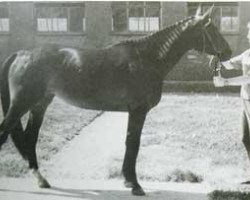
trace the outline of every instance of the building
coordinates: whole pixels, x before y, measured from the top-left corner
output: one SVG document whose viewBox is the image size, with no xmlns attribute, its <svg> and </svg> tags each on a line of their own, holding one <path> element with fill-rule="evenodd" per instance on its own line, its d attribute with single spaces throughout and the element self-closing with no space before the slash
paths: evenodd
<svg viewBox="0 0 250 200">
<path fill-rule="evenodd" d="M 14 51 L 21 49 L 29 49 L 44 43 L 59 43 L 68 46 L 73 46 L 86 48 L 101 47 L 132 37 L 139 37 L 147 34 L 152 31 L 156 31 L 172 24 L 195 12 L 198 2 L 141 2 L 136 1 L 132 2 L 93 2 L 83 1 L 73 2 L 0 2 L 0 60 L 2 61 L 4 57 Z M 214 17 L 214 21 L 231 46 L 235 55 L 249 47 L 246 37 L 247 31 L 246 25 L 250 19 L 250 14 L 248 11 L 250 8 L 250 2 L 215 2 Z M 212 80 L 212 69 L 207 68 L 207 58 L 204 56 L 199 56 L 196 52 L 190 51 L 180 62 L 176 67 L 166 78 L 167 80 L 184 81 L 197 81 Z M 212 3 L 206 2 L 202 4 L 203 9 L 207 9 Z"/>
</svg>

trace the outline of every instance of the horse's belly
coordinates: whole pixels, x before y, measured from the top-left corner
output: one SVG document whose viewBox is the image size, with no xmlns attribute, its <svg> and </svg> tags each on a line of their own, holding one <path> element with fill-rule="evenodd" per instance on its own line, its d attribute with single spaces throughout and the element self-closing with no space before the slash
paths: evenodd
<svg viewBox="0 0 250 200">
<path fill-rule="evenodd" d="M 126 93 L 121 91 L 123 90 L 115 91 L 93 91 L 93 93 L 92 93 L 88 91 L 80 90 L 79 91 L 73 90 L 75 91 L 70 90 L 70 91 L 65 90 L 63 91 L 57 91 L 55 95 L 62 99 L 66 102 L 70 104 L 81 108 L 97 110 L 112 111 L 127 111 L 127 99 L 125 94 Z"/>
</svg>

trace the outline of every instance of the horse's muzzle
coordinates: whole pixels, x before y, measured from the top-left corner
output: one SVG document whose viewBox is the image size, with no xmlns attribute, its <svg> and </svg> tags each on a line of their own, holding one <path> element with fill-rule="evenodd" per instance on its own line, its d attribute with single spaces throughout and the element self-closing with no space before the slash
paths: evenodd
<svg viewBox="0 0 250 200">
<path fill-rule="evenodd" d="M 227 49 L 222 52 L 218 53 L 217 57 L 218 57 L 221 62 L 226 61 L 230 59 L 232 55 L 232 50 L 229 48 Z"/>
</svg>

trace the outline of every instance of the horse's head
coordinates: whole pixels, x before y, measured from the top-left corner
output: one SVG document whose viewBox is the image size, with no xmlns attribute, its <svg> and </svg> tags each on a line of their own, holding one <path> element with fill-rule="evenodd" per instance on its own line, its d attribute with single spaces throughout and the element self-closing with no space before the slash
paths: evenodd
<svg viewBox="0 0 250 200">
<path fill-rule="evenodd" d="M 210 55 L 214 55 L 219 57 L 218 58 L 222 61 L 228 60 L 231 57 L 232 51 L 229 45 L 222 35 L 221 34 L 218 29 L 214 24 L 212 19 L 211 18 L 212 16 L 213 6 L 207 10 L 203 15 L 201 11 L 201 6 L 199 6 L 196 13 L 194 17 L 193 25 L 190 29 L 189 34 L 193 34 L 192 35 L 193 40 L 192 40 L 194 49 L 200 52 L 206 53 Z"/>
</svg>

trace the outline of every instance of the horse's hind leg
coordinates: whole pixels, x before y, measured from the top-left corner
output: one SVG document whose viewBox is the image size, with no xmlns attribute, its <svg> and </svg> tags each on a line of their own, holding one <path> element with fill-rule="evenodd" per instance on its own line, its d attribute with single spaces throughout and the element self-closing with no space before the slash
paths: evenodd
<svg viewBox="0 0 250 200">
<path fill-rule="evenodd" d="M 8 132 L 3 132 L 0 136 L 0 150 L 1 148 L 1 147 L 6 141 L 8 137 Z"/>
<path fill-rule="evenodd" d="M 33 107 L 31 108 L 28 121 L 27 126 L 25 130 L 25 141 L 28 161 L 29 163 L 29 168 L 34 171 L 33 172 L 34 176 L 38 179 L 38 183 L 39 187 L 43 188 L 47 188 L 51 186 L 49 184 L 47 181 L 41 174 L 38 169 L 38 166 L 36 152 L 36 145 L 40 128 L 41 127 L 45 112 L 48 106 L 51 102 L 53 98 L 52 96 L 45 98 L 38 103 Z"/>
<path fill-rule="evenodd" d="M 26 159 L 26 156 L 24 148 L 24 137 L 22 124 L 20 119 L 18 120 L 17 118 L 17 122 L 10 132 L 4 131 L 3 130 L 1 135 L 0 133 L 0 150 L 1 148 L 1 147 L 5 142 L 7 139 L 9 134 L 10 134 L 13 140 L 16 147 L 24 159 Z M 9 110 L 13 109 L 14 108 L 9 108 L 10 106 L 10 100 L 8 88 L 3 87 L 5 86 L 3 82 L 1 86 L 1 97 L 2 109 L 4 116 L 6 116 Z"/>
<path fill-rule="evenodd" d="M 14 129 L 10 132 L 10 135 L 14 143 L 14 144 L 18 150 L 19 152 L 26 161 L 27 157 L 25 149 L 24 133 L 23 128 L 21 122 L 21 121 L 20 119 Z"/>
<path fill-rule="evenodd" d="M 21 122 L 21 117 L 26 113 L 27 113 L 33 103 L 25 101 L 25 103 L 20 99 L 19 99 L 17 95 L 17 98 L 13 98 L 12 102 L 9 107 L 4 106 L 3 109 L 5 117 L 4 118 L 0 126 L 0 142 L 1 140 L 0 148 L 3 143 L 4 143 L 10 133 L 15 145 L 24 159 L 28 158 L 26 153 L 25 146 L 25 140 L 23 128 Z"/>
<path fill-rule="evenodd" d="M 0 138 L 5 137 L 5 135 L 11 133 L 18 125 L 22 116 L 28 111 L 27 107 L 25 107 L 23 108 L 16 105 L 11 105 L 5 117 L 0 126 Z"/>
</svg>

